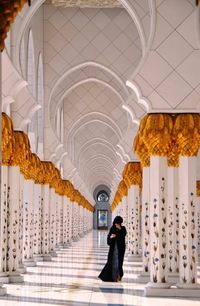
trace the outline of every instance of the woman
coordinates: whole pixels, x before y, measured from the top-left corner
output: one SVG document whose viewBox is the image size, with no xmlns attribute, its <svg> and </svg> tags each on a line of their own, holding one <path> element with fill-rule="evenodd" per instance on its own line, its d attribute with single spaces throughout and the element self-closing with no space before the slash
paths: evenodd
<svg viewBox="0 0 200 306">
<path fill-rule="evenodd" d="M 107 243 L 110 247 L 109 249 L 108 258 L 107 262 L 105 266 L 98 277 L 103 281 L 112 281 L 116 282 L 121 280 L 123 276 L 123 263 L 125 251 L 125 243 L 126 229 L 123 225 L 122 227 L 123 220 L 121 216 L 116 216 L 113 222 L 113 226 L 111 228 L 107 238 Z"/>
</svg>

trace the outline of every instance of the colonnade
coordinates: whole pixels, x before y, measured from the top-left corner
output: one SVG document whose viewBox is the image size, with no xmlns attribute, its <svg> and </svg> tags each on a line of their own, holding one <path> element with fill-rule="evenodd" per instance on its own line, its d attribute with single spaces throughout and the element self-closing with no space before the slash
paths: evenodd
<svg viewBox="0 0 200 306">
<path fill-rule="evenodd" d="M 23 278 L 22 273 L 25 272 L 27 266 L 35 266 L 37 261 L 47 260 L 51 260 L 51 256 L 55 256 L 55 250 L 59 248 L 68 246 L 72 241 L 77 239 L 92 229 L 93 223 L 93 206 L 75 189 L 70 181 L 61 179 L 59 170 L 50 162 L 46 161 L 40 161 L 38 157 L 30 151 L 29 141 L 27 135 L 20 131 L 13 131 L 12 121 L 4 112 L 2 115 L 2 159 L 1 196 L 2 202 L 1 209 L 0 238 L 0 283 L 17 282 L 22 282 Z M 0 294 L 5 294 L 5 289 L 0 286 Z"/>
<path fill-rule="evenodd" d="M 197 166 L 196 161 L 200 143 L 200 116 L 196 114 L 148 114 L 141 121 L 139 130 L 134 142 L 134 150 L 141 162 L 130 162 L 126 165 L 123 174 L 123 178 L 118 187 L 112 206 L 113 214 L 121 214 L 124 218 L 128 213 L 128 251 L 133 260 L 142 260 L 143 270 L 137 281 L 146 282 L 145 295 L 182 296 L 199 296 L 199 284 L 197 284 L 197 267 L 198 255 L 197 251 L 200 244 L 200 209 L 197 195 L 198 191 L 196 177 Z M 142 186 L 142 192 L 139 191 Z"/>
</svg>

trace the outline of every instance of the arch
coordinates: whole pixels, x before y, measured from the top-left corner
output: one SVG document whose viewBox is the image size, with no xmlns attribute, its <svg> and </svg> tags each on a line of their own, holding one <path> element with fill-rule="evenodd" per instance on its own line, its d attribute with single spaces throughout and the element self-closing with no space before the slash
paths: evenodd
<svg viewBox="0 0 200 306">
<path fill-rule="evenodd" d="M 127 162 L 130 161 L 130 157 L 125 151 L 122 145 L 121 144 L 117 144 L 117 146 L 121 151 L 123 155 L 127 160 Z"/>
<path fill-rule="evenodd" d="M 44 141 L 44 81 L 43 72 L 44 74 L 43 65 L 43 61 L 41 51 L 39 54 L 37 66 L 37 99 L 38 105 L 42 106 L 41 107 L 37 114 L 37 153 L 39 156 L 39 157 L 43 158 L 44 153 L 44 149 L 43 145 Z"/>
<path fill-rule="evenodd" d="M 27 67 L 26 58 L 26 53 L 25 40 L 24 35 L 21 40 L 20 49 L 19 58 L 20 70 L 22 74 L 22 75 L 26 80 L 26 65 Z"/>
<path fill-rule="evenodd" d="M 148 53 L 152 45 L 154 34 L 155 36 L 156 14 L 156 5 L 154 0 L 148 0 L 150 19 L 150 28 L 148 41 L 146 43 L 146 40 L 142 23 L 138 15 L 135 10 L 131 5 L 128 0 L 118 0 L 126 10 L 129 15 L 130 15 L 136 26 L 138 31 L 141 43 L 143 56 L 141 60 L 136 69 L 134 69 L 133 73 L 130 79 L 132 80 L 134 77 L 140 70 L 146 59 Z M 16 51 L 14 55 L 15 63 L 16 63 L 18 67 L 20 67 L 19 62 L 19 52 L 22 38 L 25 31 L 31 19 L 35 13 L 39 8 L 45 1 L 46 0 L 37 0 L 39 1 L 35 1 L 32 5 L 31 8 L 23 20 L 17 37 L 16 46 Z M 135 85 L 137 89 L 137 85 L 135 84 Z"/>
<path fill-rule="evenodd" d="M 68 134 L 67 142 L 68 146 L 68 151 L 70 156 L 74 156 L 74 142 L 73 140 L 78 131 L 82 128 L 94 122 L 99 122 L 105 125 L 110 128 L 117 137 L 119 141 L 122 137 L 122 133 L 120 129 L 113 120 L 106 115 L 98 112 L 93 112 L 88 114 L 87 114 L 78 119 L 72 126 Z M 109 120 L 107 121 L 112 123 L 112 125 L 102 120 L 98 119 L 92 119 L 83 123 L 83 120 L 94 115 L 94 114 L 102 117 L 103 118 Z"/>
<path fill-rule="evenodd" d="M 106 173 L 105 171 L 102 171 L 102 168 L 95 168 L 97 169 L 93 169 L 93 173 L 88 177 L 88 174 L 86 178 L 88 184 L 90 184 L 90 182 L 95 182 L 95 178 L 97 178 L 96 174 L 98 174 L 98 181 L 101 177 L 102 180 L 104 180 L 104 184 L 106 184 L 110 182 L 112 182 L 113 177 L 112 176 L 110 173 Z"/>
<path fill-rule="evenodd" d="M 138 85 L 135 84 L 135 82 L 128 80 L 126 83 L 127 86 L 132 89 L 134 93 L 135 93 L 139 104 L 140 104 L 145 107 L 146 112 L 149 113 L 152 108 L 151 103 L 150 105 L 150 101 L 149 101 L 144 97 L 143 97 L 140 89 Z"/>
<path fill-rule="evenodd" d="M 122 109 L 124 109 L 129 115 L 131 119 L 132 123 L 137 124 L 135 125 L 139 126 L 139 120 L 135 118 L 135 114 L 131 108 L 127 105 L 122 105 Z"/>
<path fill-rule="evenodd" d="M 84 173 L 82 173 L 85 178 L 86 173 L 89 173 L 92 168 L 94 161 L 98 160 L 99 162 L 98 161 L 98 165 L 100 168 L 104 168 L 104 166 L 107 170 L 110 169 L 114 168 L 114 166 L 109 162 L 106 160 L 105 162 L 105 159 L 97 159 L 99 158 L 95 159 L 88 164 L 87 163 L 87 168 L 85 168 L 81 171 Z"/>
<path fill-rule="evenodd" d="M 35 13 L 39 8 L 45 1 L 46 0 L 39 0 L 33 2 L 31 8 L 23 20 L 18 34 L 16 44 L 15 61 L 18 67 L 20 67 L 19 62 L 19 52 L 20 48 L 21 40 L 26 29 L 28 24 L 29 24 L 31 19 Z M 142 49 L 144 50 L 143 53 L 145 53 L 146 47 L 146 40 L 145 38 L 143 26 L 138 15 L 135 10 L 130 4 L 128 0 L 118 0 L 126 10 L 131 17 L 135 24 L 137 28 L 139 35 L 141 43 Z M 154 17 L 153 10 L 155 10 L 154 0 L 150 0 L 148 1 L 151 12 L 151 16 Z M 154 30 L 151 24 L 150 35 L 151 37 L 151 32 Z"/>
<path fill-rule="evenodd" d="M 91 82 L 95 82 L 105 86 L 105 87 L 110 89 L 121 101 L 122 104 L 126 103 L 125 102 L 122 97 L 115 88 L 114 88 L 109 84 L 97 78 L 89 78 L 82 80 L 74 84 L 67 89 L 63 94 L 57 103 L 56 108 L 54 111 L 53 123 L 55 124 L 55 117 L 58 109 L 65 98 L 74 90 L 78 87 L 84 84 Z M 51 106 L 49 101 L 48 108 L 49 114 L 51 114 L 50 106 Z"/>
<path fill-rule="evenodd" d="M 91 161 L 98 159 L 102 159 L 106 160 L 106 161 L 111 163 L 113 167 L 114 166 L 116 165 L 114 164 L 112 159 L 108 158 L 107 155 L 103 154 L 98 154 L 93 157 L 87 160 L 85 160 L 85 165 Z"/>
<path fill-rule="evenodd" d="M 34 45 L 33 34 L 31 29 L 29 30 L 28 39 L 28 45 L 27 62 L 27 72 L 26 77 L 30 91 L 34 98 L 35 96 L 36 98 L 36 79 L 35 62 Z"/>
<path fill-rule="evenodd" d="M 84 62 L 73 67 L 67 70 L 56 82 L 54 86 L 51 91 L 49 98 L 49 102 L 51 100 L 56 89 L 65 78 L 70 77 L 70 73 L 71 74 L 74 72 L 79 70 L 83 72 L 84 68 L 91 67 L 95 67 L 101 70 L 103 70 L 103 72 L 109 74 L 118 81 L 118 82 L 122 87 L 128 96 L 129 94 L 129 93 L 123 81 L 114 71 L 107 67 L 102 64 L 92 61 L 88 61 L 90 62 Z"/>
<path fill-rule="evenodd" d="M 85 144 L 81 146 L 78 156 L 78 167 L 80 164 L 80 154 L 82 153 L 82 149 L 83 151 L 85 147 L 87 148 L 92 144 L 104 143 L 107 144 L 111 149 L 112 147 L 113 152 L 115 152 L 115 147 L 109 142 L 104 139 L 100 138 L 95 138 L 91 139 L 88 141 L 84 143 Z"/>
<path fill-rule="evenodd" d="M 22 129 L 23 129 L 24 125 L 25 127 L 26 125 L 31 123 L 31 120 L 34 115 L 41 107 L 40 105 L 34 105 L 27 115 L 26 118 L 23 119 L 21 123 L 19 128 Z"/>
<path fill-rule="evenodd" d="M 115 151 L 107 144 L 100 142 L 96 142 L 94 143 L 93 143 L 89 145 L 85 148 L 83 149 L 82 154 L 83 155 L 84 155 L 84 151 L 85 152 L 92 147 L 97 145 L 97 144 L 101 146 L 105 147 L 111 152 L 114 157 L 115 155 Z"/>
</svg>

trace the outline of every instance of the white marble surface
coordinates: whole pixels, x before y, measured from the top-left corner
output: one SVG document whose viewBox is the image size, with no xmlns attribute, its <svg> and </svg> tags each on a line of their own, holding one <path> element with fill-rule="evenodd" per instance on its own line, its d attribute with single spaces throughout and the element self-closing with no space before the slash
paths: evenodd
<svg viewBox="0 0 200 306">
<path fill-rule="evenodd" d="M 120 306 L 124 305 L 135 306 L 155 306 L 159 305 L 166 306 L 170 304 L 174 306 L 190 306 L 200 305 L 200 299 L 168 298 L 148 298 L 143 296 L 144 288 L 144 284 L 138 284 L 133 282 L 141 270 L 141 263 L 128 262 L 126 259 L 124 265 L 125 274 L 122 282 L 118 283 L 106 283 L 101 281 L 97 277 L 106 261 L 108 249 L 106 245 L 106 231 L 93 231 L 83 238 L 76 242 L 68 249 L 58 251 L 58 257 L 54 258 L 52 262 L 41 262 L 37 263 L 37 267 L 31 267 L 27 268 L 27 274 L 24 275 L 25 284 L 9 284 L 4 286 L 7 288 L 8 295 L 4 297 L 0 297 L 0 306 L 45 306 L 49 305 L 58 306 L 62 305 L 69 306 L 73 305 L 78 306 L 82 306 L 91 305 L 95 306 L 99 305 Z M 200 272 L 198 276 L 200 279 Z"/>
</svg>

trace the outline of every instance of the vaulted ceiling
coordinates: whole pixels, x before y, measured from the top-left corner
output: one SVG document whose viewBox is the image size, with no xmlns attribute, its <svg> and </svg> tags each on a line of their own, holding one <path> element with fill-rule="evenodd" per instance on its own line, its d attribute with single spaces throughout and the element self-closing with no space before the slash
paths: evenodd
<svg viewBox="0 0 200 306">
<path fill-rule="evenodd" d="M 51 125 L 55 130 L 55 116 L 57 108 L 64 107 L 64 143 L 68 156 L 91 191 L 99 184 L 103 183 L 110 187 L 114 176 L 114 170 L 121 161 L 116 152 L 119 150 L 117 146 L 123 138 L 127 131 L 131 121 L 122 106 L 128 103 L 131 93 L 125 83 L 138 65 L 142 57 L 142 51 L 140 39 L 135 23 L 125 9 L 121 7 L 121 3 L 114 1 L 61 1 L 53 0 L 45 3 L 44 8 L 44 29 L 45 45 L 44 54 L 45 62 L 46 86 L 51 93 L 49 100 L 49 108 Z M 148 6 L 146 0 L 140 3 L 141 18 L 146 18 Z M 138 104 L 136 108 L 140 116 L 144 115 L 144 110 Z M 129 151 L 131 159 L 134 154 Z M 71 8 L 62 6 L 76 6 Z M 105 8 L 110 5 L 113 8 Z M 51 3 L 58 5 L 54 7 Z M 104 7 L 100 9 L 96 7 Z"/>
</svg>

